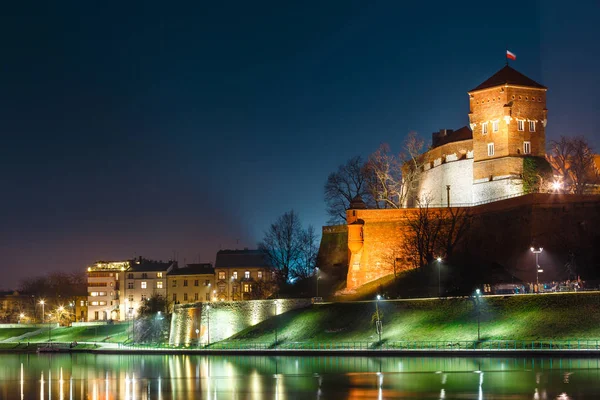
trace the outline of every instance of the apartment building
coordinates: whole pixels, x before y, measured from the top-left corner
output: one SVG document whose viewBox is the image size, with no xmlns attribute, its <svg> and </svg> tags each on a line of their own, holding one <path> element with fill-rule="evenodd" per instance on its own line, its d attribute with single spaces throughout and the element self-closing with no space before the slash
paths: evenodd
<svg viewBox="0 0 600 400">
<path fill-rule="evenodd" d="M 119 320 L 124 320 L 125 316 L 121 301 L 121 284 L 123 281 L 125 271 L 130 267 L 131 261 L 99 261 L 88 267 L 87 272 L 88 283 L 87 310 L 87 321 L 94 321 Z M 80 310 L 78 315 L 82 315 Z"/>
<path fill-rule="evenodd" d="M 125 288 L 124 309 L 127 318 L 136 317 L 139 309 L 143 302 L 149 299 L 154 295 L 159 295 L 167 299 L 167 275 L 176 265 L 175 261 L 161 262 L 147 260 L 140 257 L 133 262 L 126 271 L 124 281 Z"/>
<path fill-rule="evenodd" d="M 217 253 L 215 268 L 216 299 L 223 301 L 236 301 L 268 298 L 272 294 L 275 289 L 275 282 L 273 269 L 269 263 L 265 253 L 259 250 L 222 250 Z"/>
<path fill-rule="evenodd" d="M 167 281 L 168 300 L 172 305 L 177 304 L 182 304 L 213 301 L 214 296 L 216 300 L 216 293 L 214 281 L 214 268 L 209 262 L 205 264 L 188 264 L 184 267 L 180 268 L 173 268 L 167 275 L 168 283 Z"/>
</svg>

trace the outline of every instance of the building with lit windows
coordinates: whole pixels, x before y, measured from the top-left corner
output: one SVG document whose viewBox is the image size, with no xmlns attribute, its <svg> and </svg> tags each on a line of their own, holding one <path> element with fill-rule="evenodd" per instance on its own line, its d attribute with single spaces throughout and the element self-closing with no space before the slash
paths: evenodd
<svg viewBox="0 0 600 400">
<path fill-rule="evenodd" d="M 129 318 L 137 316 L 138 311 L 143 302 L 149 299 L 154 295 L 159 295 L 167 299 L 167 275 L 176 265 L 175 261 L 161 262 L 146 260 L 141 257 L 131 263 L 130 267 L 125 271 L 124 282 L 124 290 L 125 294 L 123 300 L 127 318 Z"/>
<path fill-rule="evenodd" d="M 173 268 L 167 275 L 167 299 L 171 305 L 213 301 L 213 296 L 216 300 L 216 288 L 214 282 L 214 269 L 211 263 L 201 263 L 199 264 L 188 264 L 184 267 L 180 268 Z"/>
<path fill-rule="evenodd" d="M 125 316 L 121 301 L 121 296 L 122 284 L 125 272 L 130 266 L 131 261 L 99 261 L 87 268 L 87 286 L 88 290 L 87 303 L 87 321 L 125 320 Z"/>
<path fill-rule="evenodd" d="M 263 252 L 259 250 L 245 250 L 220 250 L 217 254 L 215 266 L 215 274 L 216 298 L 221 301 L 236 301 L 268 298 L 272 294 L 275 289 L 274 271 L 268 260 L 267 255 Z"/>
</svg>

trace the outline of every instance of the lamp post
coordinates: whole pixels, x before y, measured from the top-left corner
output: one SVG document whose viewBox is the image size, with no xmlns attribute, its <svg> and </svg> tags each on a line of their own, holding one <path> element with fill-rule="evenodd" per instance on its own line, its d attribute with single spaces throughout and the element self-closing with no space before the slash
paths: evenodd
<svg viewBox="0 0 600 400">
<path fill-rule="evenodd" d="M 277 323 L 275 319 L 275 346 L 276 348 L 278 342 L 278 338 Z M 277 300 L 274 300 L 273 304 L 274 306 L 274 315 L 276 318 L 277 314 Z"/>
<path fill-rule="evenodd" d="M 442 298 L 441 297 L 441 275 L 440 270 L 441 272 L 441 266 L 442 258 L 440 257 L 437 258 L 438 270 L 438 297 Z"/>
<path fill-rule="evenodd" d="M 542 247 L 536 248 L 531 246 L 530 251 L 535 254 L 536 274 L 536 291 L 539 292 L 539 273 L 543 272 L 539 265 L 539 254 L 542 253 L 543 249 Z"/>
<path fill-rule="evenodd" d="M 481 293 L 479 287 L 477 290 L 476 288 L 475 301 L 476 306 L 477 310 L 477 318 L 478 336 L 478 343 L 480 340 L 480 309 Z"/>
<path fill-rule="evenodd" d="M 381 319 L 380 318 L 379 308 L 378 304 L 381 297 L 380 295 L 377 295 L 376 300 L 376 319 L 377 317 L 376 324 L 376 330 L 378 334 L 379 340 L 380 345 L 381 343 L 382 329 Z"/>
<path fill-rule="evenodd" d="M 314 297 L 318 298 L 319 296 L 319 288 L 318 284 L 319 278 L 319 273 L 320 271 L 318 267 L 315 267 L 316 285 L 316 296 Z"/>
<path fill-rule="evenodd" d="M 45 302 L 44 300 L 40 300 L 39 304 L 42 306 L 42 325 L 45 321 Z"/>
<path fill-rule="evenodd" d="M 200 329 L 196 328 L 195 330 L 197 337 L 197 345 L 199 348 L 200 344 L 200 339 L 199 337 Z"/>
<path fill-rule="evenodd" d="M 20 313 L 19 316 L 19 324 L 23 323 L 22 322 L 22 320 L 25 316 L 25 314 L 24 313 Z"/>
<path fill-rule="evenodd" d="M 211 345 L 210 344 L 210 304 L 207 304 L 207 308 L 206 306 L 207 312 L 207 346 Z"/>
<path fill-rule="evenodd" d="M 133 319 L 133 307 L 130 307 L 129 310 L 129 318 L 131 326 L 132 338 L 133 343 L 135 343 L 135 325 Z"/>
</svg>

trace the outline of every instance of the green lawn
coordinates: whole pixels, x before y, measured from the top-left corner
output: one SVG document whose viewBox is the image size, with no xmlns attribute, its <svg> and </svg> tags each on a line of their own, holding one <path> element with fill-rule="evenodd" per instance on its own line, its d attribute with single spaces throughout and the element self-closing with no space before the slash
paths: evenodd
<svg viewBox="0 0 600 400">
<path fill-rule="evenodd" d="M 52 341 L 63 342 L 70 342 L 74 341 L 89 342 L 93 341 L 102 342 L 108 342 L 113 343 L 126 341 L 128 337 L 127 328 L 128 330 L 128 324 L 117 324 L 113 325 L 105 325 L 81 327 L 62 327 L 51 330 L 51 337 Z M 47 342 L 49 338 L 47 328 L 44 331 L 27 339 L 32 343 L 39 342 Z"/>
<path fill-rule="evenodd" d="M 27 333 L 32 332 L 38 329 L 39 328 L 26 327 L 28 328 L 4 328 L 0 329 L 0 341 L 9 339 L 13 337 L 17 337 Z"/>
<path fill-rule="evenodd" d="M 483 340 L 539 340 L 600 339 L 600 293 L 570 293 L 562 294 L 492 297 L 483 298 L 481 310 L 481 336 Z M 279 341 L 292 342 L 297 341 L 330 342 L 375 341 L 377 337 L 371 318 L 375 311 L 375 302 L 350 303 L 315 304 L 311 308 L 292 311 L 266 321 L 242 331 L 227 341 L 273 343 L 276 323 Z M 439 300 L 379 301 L 383 319 L 383 340 L 394 341 L 477 340 L 477 313 L 473 301 L 467 298 Z"/>
</svg>

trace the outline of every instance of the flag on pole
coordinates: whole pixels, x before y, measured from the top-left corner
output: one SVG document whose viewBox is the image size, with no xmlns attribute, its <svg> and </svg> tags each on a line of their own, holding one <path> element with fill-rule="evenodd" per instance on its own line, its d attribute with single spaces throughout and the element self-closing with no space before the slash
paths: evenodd
<svg viewBox="0 0 600 400">
<path fill-rule="evenodd" d="M 507 59 L 516 60 L 516 55 L 508 50 L 506 50 L 506 55 Z"/>
</svg>

